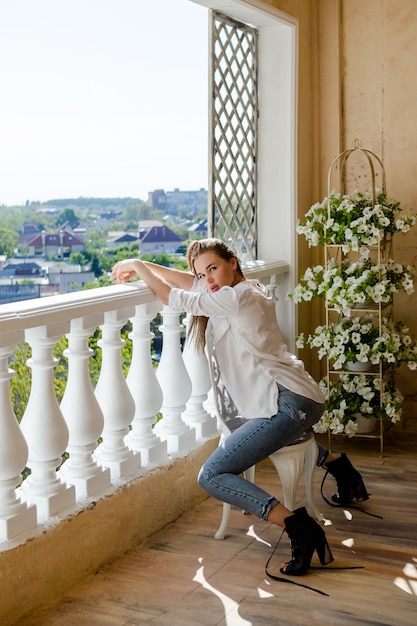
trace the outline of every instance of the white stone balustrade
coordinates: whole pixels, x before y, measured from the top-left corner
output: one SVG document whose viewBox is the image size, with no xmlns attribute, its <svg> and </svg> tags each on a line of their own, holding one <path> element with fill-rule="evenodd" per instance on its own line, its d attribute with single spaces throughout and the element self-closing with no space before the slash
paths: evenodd
<svg viewBox="0 0 417 626">
<path fill-rule="evenodd" d="M 8 361 L 17 344 L 24 340 L 24 331 L 15 331 L 0 336 L 0 341 L 11 345 L 1 345 L 0 350 L 0 482 L 0 541 L 6 541 L 20 533 L 36 527 L 37 521 L 36 507 L 23 502 L 15 489 L 21 481 L 21 475 L 26 466 L 28 455 L 28 447 L 17 421 L 10 399 L 10 380 L 14 372 L 8 368 Z"/>
<path fill-rule="evenodd" d="M 67 450 L 69 457 L 62 465 L 59 474 L 66 482 L 75 486 L 78 500 L 88 498 L 105 493 L 111 485 L 109 469 L 99 466 L 93 455 L 99 438 L 102 434 L 104 426 L 104 417 L 93 390 L 89 373 L 88 361 L 92 353 L 87 341 L 98 325 L 103 324 L 104 318 L 102 314 L 72 320 L 70 333 L 68 335 L 68 349 L 63 353 L 68 359 L 68 377 L 65 392 L 61 402 L 60 407 L 69 430 L 69 440 Z"/>
<path fill-rule="evenodd" d="M 155 373 L 151 356 L 150 343 L 154 336 L 150 329 L 150 322 L 162 308 L 162 303 L 156 302 L 137 306 L 132 322 L 132 331 L 129 336 L 132 341 L 132 359 L 127 378 L 127 383 L 135 404 L 135 414 L 132 424 L 132 428 L 126 439 L 127 444 L 132 450 L 140 452 L 143 466 L 152 466 L 167 463 L 169 459 L 167 448 L 167 442 L 162 440 L 157 436 L 153 427 L 157 420 L 157 415 L 161 410 L 163 394 Z"/>
<path fill-rule="evenodd" d="M 32 356 L 28 361 L 32 374 L 31 390 L 27 406 L 21 422 L 21 429 L 29 448 L 28 466 L 32 473 L 22 484 L 21 490 L 27 501 L 37 505 L 38 520 L 42 521 L 49 517 L 54 516 L 75 505 L 75 488 L 63 482 L 57 474 L 56 468 L 60 465 L 68 444 L 69 433 L 55 394 L 53 372 L 57 361 L 53 356 L 53 349 L 58 340 L 69 328 L 69 322 L 59 322 L 54 324 L 27 329 L 25 333 L 26 340 L 32 349 Z"/>
<path fill-rule="evenodd" d="M 134 313 L 133 307 L 107 312 L 102 327 L 102 339 L 97 343 L 102 349 L 102 364 L 100 374 L 95 393 L 104 416 L 103 440 L 96 450 L 95 456 L 103 467 L 110 467 L 112 479 L 126 478 L 136 473 L 141 464 L 140 453 L 130 450 L 125 443 L 125 439 L 129 432 L 129 428 L 135 413 L 134 401 L 129 389 L 123 372 L 121 360 L 121 349 L 125 342 L 121 339 L 120 332 L 122 328 Z"/>
<path fill-rule="evenodd" d="M 189 376 L 191 381 L 191 395 L 186 405 L 186 409 L 182 416 L 184 422 L 195 430 L 197 439 L 211 438 L 217 433 L 217 419 L 206 410 L 205 406 L 211 386 L 210 374 L 207 359 L 203 352 L 197 352 L 193 345 L 189 342 L 185 342 L 183 353 L 183 359 Z M 188 316 L 184 321 L 184 325 L 187 329 L 188 323 Z"/>
<path fill-rule="evenodd" d="M 68 513 L 106 494 L 152 467 L 170 462 L 172 458 L 186 454 L 202 439 L 216 435 L 216 423 L 205 408 L 210 386 L 206 358 L 187 347 L 182 354 L 180 343 L 183 328 L 178 314 L 160 303 L 142 282 L 24 301 L 0 307 L 0 549 L 24 540 L 45 523 L 57 523 Z M 8 363 L 16 347 L 25 337 L 32 350 L 29 399 L 20 426 L 14 414 L 10 396 L 10 380 L 14 377 Z M 64 395 L 59 406 L 55 393 L 53 348 L 64 334 L 68 339 L 68 347 L 64 354 L 68 363 L 68 376 Z M 280 291 L 279 279 L 288 271 L 288 264 L 255 262 L 244 272 L 265 282 L 275 291 Z M 92 388 L 88 367 L 91 351 L 88 345 L 89 337 L 97 328 L 101 328 L 102 365 L 96 389 Z M 159 310 L 163 312 L 163 348 L 160 362 L 155 374 L 150 352 L 152 337 L 150 323 Z M 132 358 L 126 379 L 122 367 L 121 351 L 123 344 L 120 333 L 127 320 L 132 321 Z M 22 473 L 27 466 L 31 472 L 20 485 Z M 64 452 L 68 457 L 58 470 Z M 157 414 L 163 417 L 155 424 Z"/>
<path fill-rule="evenodd" d="M 162 407 L 163 419 L 155 425 L 155 429 L 158 435 L 168 443 L 168 453 L 174 456 L 185 453 L 195 445 L 196 441 L 195 431 L 184 422 L 181 417 L 186 408 L 186 403 L 190 397 L 192 388 L 190 379 L 183 361 L 181 350 L 180 338 L 184 329 L 179 322 L 179 314 L 165 305 L 163 311 L 163 325 L 159 328 L 163 334 L 163 349 L 161 359 L 157 371 L 157 377 L 163 392 L 163 402 Z"/>
</svg>

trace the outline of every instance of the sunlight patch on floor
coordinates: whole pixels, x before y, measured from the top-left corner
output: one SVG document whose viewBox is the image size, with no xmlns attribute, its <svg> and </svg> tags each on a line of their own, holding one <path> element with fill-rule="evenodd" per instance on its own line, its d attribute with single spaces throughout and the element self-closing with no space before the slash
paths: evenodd
<svg viewBox="0 0 417 626">
<path fill-rule="evenodd" d="M 413 562 L 406 563 L 403 569 L 403 574 L 409 579 L 398 577 L 394 580 L 394 584 L 402 590 L 409 594 L 413 595 L 417 595 L 417 569 L 416 565 L 417 561 L 417 558 L 412 558 Z"/>
<path fill-rule="evenodd" d="M 219 599 L 223 606 L 225 615 L 225 620 L 224 622 L 226 626 L 251 626 L 252 622 L 247 621 L 239 615 L 239 604 L 228 596 L 209 584 L 205 578 L 204 573 L 204 566 L 201 566 L 196 572 L 193 581 L 198 582 L 203 588 L 212 593 Z M 199 562 L 202 563 L 203 559 L 199 557 Z"/>
<path fill-rule="evenodd" d="M 268 546 L 268 547 L 272 547 L 272 544 L 269 543 L 259 537 L 256 533 L 252 524 L 248 529 L 247 536 L 252 537 L 261 543 L 262 543 Z"/>
<path fill-rule="evenodd" d="M 350 548 L 353 547 L 353 546 L 355 542 L 353 538 L 349 538 L 342 541 L 342 545 L 343 545 Z"/>
</svg>

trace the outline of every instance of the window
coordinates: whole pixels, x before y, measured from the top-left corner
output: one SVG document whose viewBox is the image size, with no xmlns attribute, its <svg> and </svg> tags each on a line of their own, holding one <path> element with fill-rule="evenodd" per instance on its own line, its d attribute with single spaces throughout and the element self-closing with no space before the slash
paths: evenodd
<svg viewBox="0 0 417 626">
<path fill-rule="evenodd" d="M 210 131 L 211 147 L 211 156 L 210 199 L 209 214 L 211 231 L 214 235 L 231 244 L 242 261 L 255 260 L 257 256 L 256 210 L 257 206 L 257 178 L 256 174 L 257 150 L 258 87 L 257 80 L 257 30 L 212 10 L 211 15 L 211 38 L 210 43 L 212 59 L 211 69 L 211 117 L 212 123 Z"/>
<path fill-rule="evenodd" d="M 222 199 L 222 182 L 218 184 L 209 203 L 219 212 L 218 223 L 228 239 L 243 229 L 247 242 L 240 235 L 240 241 L 246 249 L 238 250 L 246 262 L 249 258 L 283 260 L 289 264 L 290 271 L 282 285 L 284 293 L 290 291 L 298 276 L 296 223 L 297 219 L 297 181 L 296 177 L 297 147 L 297 21 L 274 8 L 260 3 L 256 0 L 192 0 L 227 17 L 231 34 L 233 21 L 236 26 L 236 33 L 241 32 L 246 45 L 251 47 L 251 70 L 249 81 L 251 85 L 256 79 L 256 102 L 252 94 L 250 115 L 256 121 L 256 136 L 247 149 L 255 149 L 254 162 L 245 165 L 250 183 L 239 209 L 235 211 L 237 204 L 229 200 L 229 189 L 233 191 L 234 179 L 228 180 L 226 191 Z M 291 349 L 295 349 L 292 338 L 296 335 L 296 308 L 283 301 L 276 305 L 281 327 Z M 225 154 L 230 163 L 239 156 L 239 147 L 237 142 L 235 147 L 225 149 Z M 217 220 L 215 211 L 209 218 L 213 226 Z M 213 171 L 222 167 L 216 162 Z M 220 200 L 216 201 L 215 197 L 218 191 Z M 248 208 L 249 214 L 241 215 Z M 233 40 L 234 32 L 228 39 Z M 221 215 L 220 207 L 225 215 Z"/>
</svg>

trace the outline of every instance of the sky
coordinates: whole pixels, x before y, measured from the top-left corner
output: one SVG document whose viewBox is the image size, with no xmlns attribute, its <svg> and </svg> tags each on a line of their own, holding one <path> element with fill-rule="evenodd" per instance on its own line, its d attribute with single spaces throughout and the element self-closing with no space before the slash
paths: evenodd
<svg viewBox="0 0 417 626">
<path fill-rule="evenodd" d="M 147 200 L 148 192 L 160 188 L 167 190 L 207 188 L 208 136 L 207 126 L 208 58 L 208 10 L 189 0 L 0 0 L 0 205 L 20 205 L 30 202 L 62 198 L 95 197 L 133 197 Z"/>
</svg>

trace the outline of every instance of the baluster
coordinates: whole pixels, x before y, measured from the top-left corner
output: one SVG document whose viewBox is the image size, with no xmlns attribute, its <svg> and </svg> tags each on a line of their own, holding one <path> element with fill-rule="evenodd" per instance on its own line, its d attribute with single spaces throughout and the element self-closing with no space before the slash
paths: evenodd
<svg viewBox="0 0 417 626">
<path fill-rule="evenodd" d="M 271 274 L 266 285 L 272 296 L 275 304 L 276 313 L 279 325 L 285 341 L 291 351 L 296 351 L 294 337 L 284 336 L 284 329 L 288 329 L 292 327 L 291 318 L 291 309 L 285 301 L 281 301 L 279 295 L 280 290 L 283 280 L 287 280 L 286 276 L 279 274 Z"/>
<path fill-rule="evenodd" d="M 75 487 L 62 482 L 55 469 L 61 464 L 63 454 L 67 447 L 69 435 L 67 426 L 59 407 L 54 388 L 54 368 L 57 362 L 53 355 L 53 348 L 58 339 L 69 329 L 66 323 L 32 328 L 25 331 L 26 340 L 32 348 L 32 356 L 27 363 L 32 370 L 31 390 L 27 406 L 21 422 L 21 427 L 29 448 L 28 464 L 32 473 L 22 484 L 21 490 L 26 500 L 37 505 L 38 521 L 50 516 L 54 516 L 75 504 Z"/>
<path fill-rule="evenodd" d="M 191 381 L 184 364 L 181 351 L 180 336 L 183 327 L 179 324 L 179 314 L 165 305 L 163 311 L 163 324 L 160 328 L 163 334 L 163 347 L 161 359 L 157 371 L 157 377 L 163 392 L 163 400 L 162 409 L 163 419 L 156 424 L 155 431 L 162 439 L 167 441 L 169 454 L 176 455 L 189 451 L 196 444 L 195 433 L 182 419 L 181 414 L 186 409 L 185 405 L 191 394 Z"/>
<path fill-rule="evenodd" d="M 276 274 L 271 274 L 269 277 L 269 282 L 266 283 L 266 285 L 271 294 L 275 303 L 279 300 L 278 292 L 280 281 L 278 278 Z"/>
<path fill-rule="evenodd" d="M 127 436 L 126 441 L 130 448 L 141 453 L 142 465 L 167 463 L 169 459 L 167 452 L 167 442 L 159 439 L 152 428 L 156 421 L 156 415 L 160 410 L 162 402 L 162 391 L 155 374 L 150 353 L 150 342 L 154 335 L 150 330 L 150 322 L 162 306 L 158 303 L 150 303 L 137 306 L 133 320 L 132 318 L 133 329 L 129 336 L 133 342 L 132 359 L 127 378 L 127 383 L 135 403 L 135 415 L 132 425 L 132 429 Z"/>
<path fill-rule="evenodd" d="M 24 340 L 24 331 L 11 332 L 1 336 L 1 344 L 8 343 L 0 347 L 0 541 L 8 541 L 20 533 L 35 527 L 37 523 L 37 515 L 35 505 L 24 502 L 20 499 L 19 492 L 16 488 L 21 481 L 21 474 L 26 465 L 28 456 L 28 447 L 20 429 L 10 401 L 10 380 L 15 372 L 8 368 L 8 360 L 16 345 Z"/>
<path fill-rule="evenodd" d="M 192 343 L 186 342 L 183 351 L 183 358 L 186 368 L 191 380 L 192 387 L 191 396 L 187 402 L 186 409 L 182 416 L 185 423 L 195 429 L 197 439 L 212 438 L 217 434 L 217 419 L 208 413 L 204 406 L 208 399 L 208 393 L 211 387 L 210 373 L 206 356 L 203 352 L 197 352 Z M 186 328 L 188 325 L 189 319 L 188 317 L 183 321 Z"/>
<path fill-rule="evenodd" d="M 88 346 L 88 338 L 94 330 L 103 320 L 103 315 L 72 319 L 70 332 L 68 336 L 68 348 L 64 353 L 68 360 L 68 379 L 64 395 L 60 406 L 69 430 L 69 443 L 67 450 L 70 456 L 63 464 L 59 473 L 67 482 L 75 486 L 78 499 L 86 498 L 103 493 L 111 486 L 110 475 L 110 469 L 99 466 L 93 457 L 93 453 L 98 444 L 98 439 L 102 434 L 104 423 L 103 415 L 93 390 L 88 368 L 89 358 L 93 351 Z"/>
<path fill-rule="evenodd" d="M 127 385 L 122 368 L 121 357 L 121 349 L 125 342 L 120 336 L 120 330 L 134 313 L 134 309 L 130 307 L 105 313 L 105 321 L 102 327 L 102 338 L 98 343 L 102 350 L 102 366 L 98 382 L 95 390 L 95 394 L 104 416 L 103 442 L 97 448 L 94 455 L 102 466 L 110 468 L 112 480 L 125 478 L 138 472 L 141 464 L 140 453 L 129 450 L 124 441 L 135 413 L 134 401 Z"/>
</svg>

